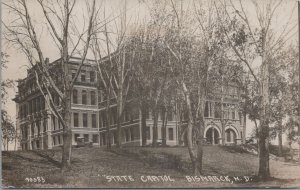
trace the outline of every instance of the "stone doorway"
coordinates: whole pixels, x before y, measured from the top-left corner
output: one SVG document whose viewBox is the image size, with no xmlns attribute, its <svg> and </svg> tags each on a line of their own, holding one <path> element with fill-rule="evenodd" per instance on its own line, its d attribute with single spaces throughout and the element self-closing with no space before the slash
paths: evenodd
<svg viewBox="0 0 300 190">
<path fill-rule="evenodd" d="M 220 135 L 217 129 L 213 127 L 209 128 L 206 132 L 205 136 L 206 138 L 206 142 L 209 144 L 216 145 L 214 144 L 219 144 Z"/>
</svg>

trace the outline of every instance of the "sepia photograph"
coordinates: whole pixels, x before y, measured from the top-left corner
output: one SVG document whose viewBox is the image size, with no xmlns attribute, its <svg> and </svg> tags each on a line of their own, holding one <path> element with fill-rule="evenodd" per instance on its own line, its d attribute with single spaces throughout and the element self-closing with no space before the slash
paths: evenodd
<svg viewBox="0 0 300 190">
<path fill-rule="evenodd" d="M 14 189 L 81 188 L 238 188 L 279 188 L 300 189 L 300 184 L 300 43 L 300 1 L 292 0 L 1 0 L 1 121 L 1 187 Z"/>
</svg>

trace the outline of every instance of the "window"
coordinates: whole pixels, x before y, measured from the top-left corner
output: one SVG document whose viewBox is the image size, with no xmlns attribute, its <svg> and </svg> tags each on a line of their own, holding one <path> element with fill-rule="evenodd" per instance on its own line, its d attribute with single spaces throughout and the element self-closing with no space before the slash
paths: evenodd
<svg viewBox="0 0 300 190">
<path fill-rule="evenodd" d="M 78 103 L 78 92 L 75 88 L 73 91 L 73 103 L 76 104 Z"/>
<path fill-rule="evenodd" d="M 91 91 L 90 93 L 91 99 L 91 105 L 96 105 L 96 96 L 95 91 Z"/>
<path fill-rule="evenodd" d="M 38 137 L 40 134 L 40 121 L 38 121 L 36 122 Z"/>
<path fill-rule="evenodd" d="M 130 131 L 131 141 L 134 141 L 134 128 L 132 128 L 134 127 L 130 128 Z"/>
<path fill-rule="evenodd" d="M 209 102 L 209 117 L 213 117 L 213 103 L 211 102 Z"/>
<path fill-rule="evenodd" d="M 30 116 L 32 112 L 32 106 L 30 101 L 29 103 L 29 112 Z"/>
<path fill-rule="evenodd" d="M 43 132 L 46 132 L 47 130 L 47 119 L 44 119 L 43 124 Z"/>
<path fill-rule="evenodd" d="M 112 144 L 116 144 L 117 139 L 117 135 L 116 131 L 113 131 L 113 133 L 111 133 L 111 138 Z"/>
<path fill-rule="evenodd" d="M 107 121 L 106 115 L 103 111 L 101 114 L 102 122 L 102 127 L 106 127 Z"/>
<path fill-rule="evenodd" d="M 74 138 L 75 142 L 77 142 L 77 138 L 81 136 L 78 134 L 74 134 Z"/>
<path fill-rule="evenodd" d="M 86 81 L 86 77 L 85 70 L 81 70 L 81 82 L 85 82 Z"/>
<path fill-rule="evenodd" d="M 87 127 L 88 125 L 87 113 L 83 113 L 83 127 Z"/>
<path fill-rule="evenodd" d="M 172 110 L 169 110 L 167 113 L 167 115 L 168 121 L 172 121 L 173 119 L 173 115 Z"/>
<path fill-rule="evenodd" d="M 78 117 L 79 119 L 79 114 L 77 113 L 73 113 L 73 118 L 74 116 L 73 120 L 74 118 L 74 125 L 73 123 L 74 127 L 78 127 L 79 121 Z"/>
<path fill-rule="evenodd" d="M 96 114 L 92 114 L 92 128 L 97 128 Z"/>
<path fill-rule="evenodd" d="M 146 134 L 147 140 L 151 140 L 150 132 L 150 128 L 149 125 L 146 129 Z"/>
<path fill-rule="evenodd" d="M 127 129 L 125 129 L 125 141 L 128 142 L 129 140 L 129 130 Z"/>
<path fill-rule="evenodd" d="M 110 120 L 112 124 L 116 124 L 117 120 L 117 109 L 116 108 L 112 108 L 111 112 L 109 113 L 111 113 L 110 118 L 111 116 L 111 120 Z"/>
<path fill-rule="evenodd" d="M 60 146 L 61 143 L 61 139 L 59 135 L 58 137 L 58 143 Z"/>
<path fill-rule="evenodd" d="M 242 120 L 242 116 L 241 112 L 238 112 L 240 124 L 241 126 L 243 121 Z"/>
<path fill-rule="evenodd" d="M 207 101 L 205 105 L 205 108 L 204 117 L 212 117 L 212 108 L 213 104 L 214 103 L 210 102 Z"/>
<path fill-rule="evenodd" d="M 34 98 L 31 102 L 33 109 L 33 113 L 37 112 L 36 111 L 35 103 L 35 99 Z"/>
<path fill-rule="evenodd" d="M 221 118 L 221 103 L 215 103 L 215 118 Z"/>
<path fill-rule="evenodd" d="M 44 97 L 41 97 L 41 109 L 44 110 L 45 108 L 45 101 Z M 26 104 L 25 107 L 26 108 Z M 26 113 L 26 109 L 25 110 Z M 25 115 L 26 115 L 26 114 L 25 113 Z"/>
<path fill-rule="evenodd" d="M 98 143 L 99 141 L 98 142 L 99 139 L 97 134 L 93 134 L 92 139 L 93 143 Z"/>
<path fill-rule="evenodd" d="M 168 128 L 168 134 L 169 140 L 174 140 L 174 133 L 173 128 Z"/>
<path fill-rule="evenodd" d="M 129 120 L 129 115 L 128 111 L 124 110 L 124 118 L 125 122 L 129 121 L 130 119 Z"/>
<path fill-rule="evenodd" d="M 20 106 L 19 116 L 22 118 L 23 118 L 23 106 Z"/>
<path fill-rule="evenodd" d="M 227 142 L 230 142 L 231 140 L 231 135 L 229 130 L 227 130 L 226 133 L 226 138 Z"/>
<path fill-rule="evenodd" d="M 224 117 L 223 115 L 224 119 L 229 119 L 228 110 L 224 110 Z"/>
<path fill-rule="evenodd" d="M 102 133 L 101 135 L 102 139 L 101 137 L 103 144 L 104 145 L 106 145 L 106 137 L 105 133 Z"/>
<path fill-rule="evenodd" d="M 23 118 L 24 118 L 24 107 L 22 106 L 20 106 L 20 110 L 19 114 L 20 112 L 20 117 Z"/>
<path fill-rule="evenodd" d="M 74 79 L 76 75 L 76 73 L 74 71 L 72 74 L 72 79 Z"/>
<path fill-rule="evenodd" d="M 90 82 L 95 82 L 95 75 L 94 71 L 91 71 L 90 74 Z"/>
<path fill-rule="evenodd" d="M 150 113 L 148 109 L 145 110 L 146 114 L 146 118 L 149 119 L 150 119 Z"/>
<path fill-rule="evenodd" d="M 232 111 L 232 119 L 235 120 L 235 111 Z"/>
<path fill-rule="evenodd" d="M 40 144 L 38 139 L 36 142 L 36 148 L 39 149 L 40 147 L 39 146 Z"/>
<path fill-rule="evenodd" d="M 163 120 L 167 118 L 165 118 L 166 114 L 165 116 L 166 110 L 164 109 L 163 108 L 160 112 L 160 119 Z"/>
<path fill-rule="evenodd" d="M 85 93 L 87 93 L 84 89 L 82 92 L 82 104 L 87 104 L 87 94 Z"/>
<path fill-rule="evenodd" d="M 103 92 L 102 91 L 98 91 L 98 101 L 101 102 L 103 101 Z"/>
<path fill-rule="evenodd" d="M 34 135 L 34 125 L 32 123 L 31 128 L 31 135 Z"/>
<path fill-rule="evenodd" d="M 205 107 L 204 113 L 204 117 L 209 117 L 209 111 L 208 106 L 208 102 L 206 102 Z"/>
<path fill-rule="evenodd" d="M 84 134 L 84 141 L 87 142 L 89 141 L 89 134 Z"/>
<path fill-rule="evenodd" d="M 25 134 L 27 140 L 28 138 L 28 126 L 25 126 Z"/>
<path fill-rule="evenodd" d="M 59 105 L 59 99 L 58 95 L 52 94 L 52 98 L 54 103 L 54 105 Z"/>
<path fill-rule="evenodd" d="M 54 116 L 52 116 L 52 122 L 53 130 L 56 130 L 56 120 Z"/>
<path fill-rule="evenodd" d="M 37 113 L 38 112 L 41 110 L 41 105 L 40 107 L 41 103 L 40 97 L 39 96 L 36 100 Z"/>
</svg>

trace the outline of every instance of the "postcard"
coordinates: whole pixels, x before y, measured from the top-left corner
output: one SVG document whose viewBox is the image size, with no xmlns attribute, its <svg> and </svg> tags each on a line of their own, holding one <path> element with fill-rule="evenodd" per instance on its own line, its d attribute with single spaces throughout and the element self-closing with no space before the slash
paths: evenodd
<svg viewBox="0 0 300 190">
<path fill-rule="evenodd" d="M 243 1 L 239 0 L 85 0 L 1 0 L 1 21 L 1 129 L 2 188 L 9 188 L 159 188 L 287 188 L 298 189 L 300 185 L 300 89 L 299 55 L 300 1 L 266 0 Z"/>
</svg>

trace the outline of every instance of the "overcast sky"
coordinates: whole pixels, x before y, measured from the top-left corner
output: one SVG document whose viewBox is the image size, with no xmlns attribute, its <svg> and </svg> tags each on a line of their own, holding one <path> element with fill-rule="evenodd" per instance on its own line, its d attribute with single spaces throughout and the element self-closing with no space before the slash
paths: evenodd
<svg viewBox="0 0 300 190">
<path fill-rule="evenodd" d="M 272 28 L 276 33 L 280 33 L 287 24 L 291 31 L 289 34 L 289 43 L 294 43 L 298 40 L 297 33 L 298 30 L 297 25 L 297 1 L 293 0 L 284 0 L 282 4 L 278 9 L 274 16 Z M 15 80 L 23 78 L 26 76 L 26 71 L 29 65 L 25 55 L 12 46 L 8 47 L 4 38 L 2 40 L 2 51 L 7 53 L 9 56 L 7 64 L 8 68 L 2 71 L 2 78 Z M 136 23 L 142 23 L 146 21 L 148 16 L 147 6 L 148 8 L 153 1 L 131 0 L 127 0 L 126 10 L 127 18 L 128 16 L 127 22 Z M 48 32 L 46 32 L 46 28 L 40 27 L 42 28 L 38 28 L 40 36 L 42 48 L 44 51 L 45 57 L 49 57 L 52 61 L 59 58 L 59 53 Z M 124 0 L 109 0 L 105 1 L 97 0 L 97 6 L 103 5 L 101 6 L 106 9 L 106 17 L 114 18 L 119 14 L 121 14 L 124 6 Z M 14 89 L 10 89 L 7 103 L 3 106 L 8 112 L 11 117 L 15 120 L 16 112 L 16 104 L 10 99 L 14 98 L 17 90 L 16 87 Z M 79 23 L 83 24 L 82 20 L 88 16 L 84 0 L 77 0 L 74 12 L 75 13 Z M 40 6 L 33 0 L 28 0 L 29 10 L 35 21 L 44 22 L 41 18 L 43 18 Z M 245 3 L 245 8 L 253 25 L 257 24 L 256 14 L 250 0 L 246 1 L 242 1 Z M 3 4 L 2 6 L 2 18 L 5 23 L 11 22 L 14 17 L 10 12 L 9 13 Z M 185 7 L 190 7 L 193 5 L 191 0 L 182 1 Z M 264 0 L 258 0 L 256 1 L 259 5 L 263 5 Z M 2 0 L 3 2 L 11 4 L 12 0 Z M 251 127 L 248 127 L 247 134 L 251 131 Z M 247 125 L 252 127 L 252 125 L 248 120 Z M 275 4 L 278 1 L 274 1 Z"/>
</svg>

